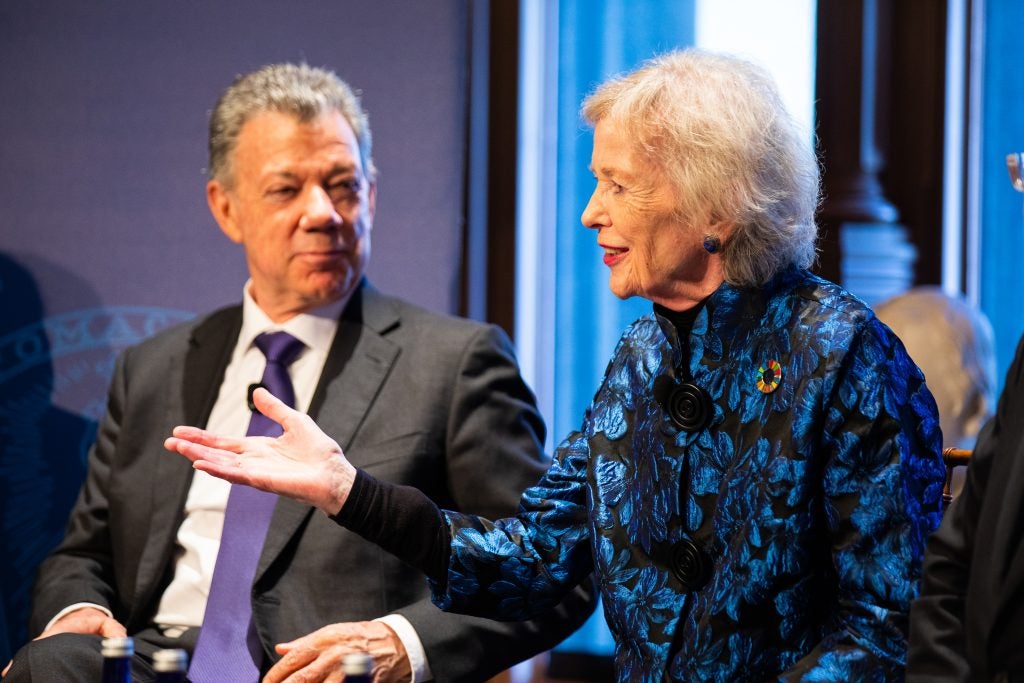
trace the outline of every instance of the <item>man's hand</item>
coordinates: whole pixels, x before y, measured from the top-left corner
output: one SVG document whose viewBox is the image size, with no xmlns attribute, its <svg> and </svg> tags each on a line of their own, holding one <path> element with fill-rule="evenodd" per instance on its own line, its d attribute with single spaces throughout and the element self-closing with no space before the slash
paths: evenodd
<svg viewBox="0 0 1024 683">
<path fill-rule="evenodd" d="M 105 638 L 116 637 L 123 637 L 127 635 L 125 627 L 102 611 L 92 607 L 84 607 L 68 613 L 56 621 L 35 639 L 41 639 L 61 633 L 74 633 L 98 635 Z"/>
<path fill-rule="evenodd" d="M 258 437 L 227 438 L 194 427 L 178 426 L 164 443 L 166 449 L 182 454 L 193 462 L 194 468 L 225 480 L 286 496 L 314 506 L 332 515 L 336 514 L 346 501 L 357 471 L 347 460 L 338 444 L 319 429 L 310 417 L 290 408 L 261 387 L 253 393 L 254 404 L 266 416 L 283 427 L 284 433 L 278 438 Z"/>
<path fill-rule="evenodd" d="M 37 640 L 61 633 L 73 633 L 98 635 L 104 638 L 115 637 L 123 637 L 127 635 L 126 629 L 123 625 L 100 610 L 92 607 L 84 607 L 68 613 L 56 621 L 36 638 Z M 11 666 L 10 661 L 0 675 L 6 676 Z"/>
<path fill-rule="evenodd" d="M 268 672 L 262 683 L 291 683 L 291 681 L 337 683 L 345 680 L 341 671 L 342 661 L 345 655 L 354 652 L 365 652 L 373 657 L 373 683 L 407 683 L 412 679 L 411 665 L 404 647 L 394 631 L 382 622 L 371 621 L 333 624 L 293 641 L 276 645 L 276 651 L 284 656 Z"/>
</svg>

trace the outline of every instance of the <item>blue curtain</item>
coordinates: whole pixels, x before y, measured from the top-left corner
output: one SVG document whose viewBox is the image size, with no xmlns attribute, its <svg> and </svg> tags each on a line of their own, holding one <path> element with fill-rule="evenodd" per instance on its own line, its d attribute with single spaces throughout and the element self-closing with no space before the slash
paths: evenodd
<svg viewBox="0 0 1024 683">
<path fill-rule="evenodd" d="M 981 153 L 981 269 L 980 273 L 981 307 L 991 320 L 995 335 L 999 389 L 1017 343 L 1024 331 L 1024 298 L 1019 294 L 1024 288 L 1024 270 L 1020 267 L 1024 252 L 1024 195 L 1012 189 L 1005 163 L 1006 154 L 1024 151 L 1024 5 L 1018 0 L 987 0 L 985 11 L 985 29 Z"/>
<path fill-rule="evenodd" d="M 608 290 L 608 272 L 598 247 L 596 232 L 582 227 L 579 218 L 595 185 L 589 169 L 593 133 L 580 121 L 579 106 L 587 94 L 610 76 L 633 69 L 644 60 L 660 52 L 694 43 L 694 1 L 630 0 L 564 0 L 560 3 L 559 26 L 558 184 L 556 224 L 556 347 L 554 433 L 560 437 L 578 427 L 584 410 L 591 400 L 619 335 L 629 323 L 650 310 L 650 303 L 641 299 L 619 301 Z"/>
<path fill-rule="evenodd" d="M 651 303 L 641 299 L 620 301 L 608 291 L 608 272 L 597 244 L 596 232 L 582 227 L 579 218 L 595 185 L 589 169 L 593 133 L 583 124 L 579 114 L 580 102 L 599 84 L 614 74 L 629 71 L 657 53 L 694 44 L 695 0 L 563 0 L 559 3 L 557 71 L 558 75 L 558 130 L 556 214 L 556 310 L 553 434 L 557 440 L 578 428 L 584 411 L 591 400 L 620 334 L 630 322 L 650 311 Z M 610 654 L 613 644 L 600 609 L 593 619 L 559 649 L 596 654 Z"/>
</svg>

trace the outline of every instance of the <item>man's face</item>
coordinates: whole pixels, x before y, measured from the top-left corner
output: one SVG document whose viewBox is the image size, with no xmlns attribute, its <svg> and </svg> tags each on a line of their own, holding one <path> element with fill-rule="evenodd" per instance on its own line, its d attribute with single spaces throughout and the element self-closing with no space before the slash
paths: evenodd
<svg viewBox="0 0 1024 683">
<path fill-rule="evenodd" d="M 227 237 L 243 245 L 252 281 L 252 296 L 272 320 L 279 322 L 351 294 L 364 272 L 370 255 L 370 237 L 375 200 L 375 186 L 365 175 L 356 138 L 346 119 L 338 112 L 330 112 L 304 123 L 289 114 L 263 111 L 243 124 L 229 165 L 230 185 L 214 179 L 207 184 L 207 197 L 212 212 Z"/>
</svg>

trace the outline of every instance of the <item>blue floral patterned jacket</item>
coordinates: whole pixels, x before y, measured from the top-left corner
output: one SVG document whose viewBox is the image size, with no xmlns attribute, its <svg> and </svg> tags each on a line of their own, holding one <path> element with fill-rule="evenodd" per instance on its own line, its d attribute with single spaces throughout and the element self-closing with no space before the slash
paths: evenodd
<svg viewBox="0 0 1024 683">
<path fill-rule="evenodd" d="M 691 331 L 688 370 L 676 367 L 683 359 L 673 326 L 653 314 L 639 319 L 624 333 L 580 429 L 561 444 L 545 477 L 525 493 L 517 517 L 492 523 L 446 511 L 452 542 L 447 586 L 434 582 L 435 601 L 446 609 L 506 619 L 529 617 L 554 604 L 567 589 L 596 571 L 607 620 L 616 642 L 615 667 L 620 681 L 877 681 L 902 679 L 909 604 L 917 592 L 924 541 L 940 522 L 941 442 L 935 405 L 921 374 L 893 334 L 855 296 L 802 270 L 790 269 L 760 290 L 724 285 L 710 297 Z M 707 391 L 714 403 L 710 425 L 692 432 L 677 429 L 654 397 L 657 378 L 679 372 Z M 696 548 L 710 570 L 697 582 L 685 548 Z M 770 360 L 782 370 L 773 388 Z"/>
</svg>

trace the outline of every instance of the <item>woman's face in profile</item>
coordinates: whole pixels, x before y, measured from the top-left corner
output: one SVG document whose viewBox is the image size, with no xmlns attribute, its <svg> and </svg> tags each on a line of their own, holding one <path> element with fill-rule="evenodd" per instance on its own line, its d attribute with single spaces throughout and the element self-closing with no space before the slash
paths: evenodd
<svg viewBox="0 0 1024 683">
<path fill-rule="evenodd" d="M 603 260 L 610 270 L 609 288 L 621 299 L 640 296 L 675 310 L 685 310 L 705 297 L 709 272 L 709 256 L 702 246 L 703 233 L 684 224 L 675 213 L 676 205 L 674 190 L 667 176 L 656 166 L 637 154 L 630 138 L 621 125 L 611 119 L 602 119 L 595 127 L 591 170 L 598 182 L 580 220 L 584 225 L 597 230 L 598 245 L 603 249 Z"/>
</svg>

